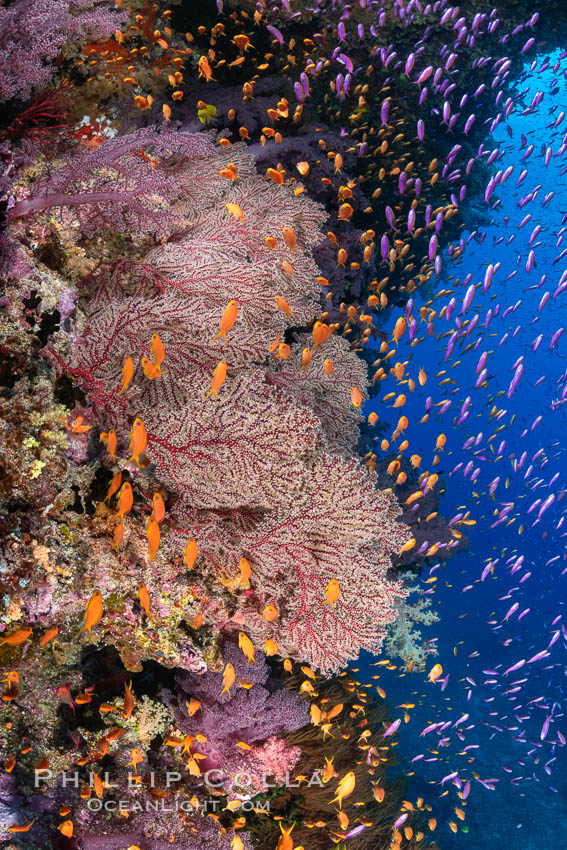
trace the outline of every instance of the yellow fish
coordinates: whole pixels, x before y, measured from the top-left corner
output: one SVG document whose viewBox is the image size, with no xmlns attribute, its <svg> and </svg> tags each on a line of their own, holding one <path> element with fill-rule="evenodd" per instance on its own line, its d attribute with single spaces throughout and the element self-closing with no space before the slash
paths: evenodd
<svg viewBox="0 0 567 850">
<path fill-rule="evenodd" d="M 233 666 L 231 663 L 227 663 L 224 670 L 222 683 L 223 685 L 223 689 L 221 692 L 221 696 L 226 692 L 230 696 L 230 687 L 234 686 L 235 678 L 235 671 Z"/>
<path fill-rule="evenodd" d="M 331 804 L 338 801 L 340 810 L 342 807 L 342 800 L 351 795 L 355 787 L 356 782 L 355 773 L 351 770 L 342 778 L 337 787 L 336 792 L 336 797 L 330 801 Z"/>
<path fill-rule="evenodd" d="M 243 214 L 242 210 L 238 204 L 232 203 L 226 203 L 226 206 L 230 215 L 231 215 L 242 222 L 243 220 Z"/>
<path fill-rule="evenodd" d="M 217 114 L 217 110 L 215 106 L 211 104 L 208 104 L 201 100 L 199 100 L 197 106 L 197 111 L 198 117 L 200 121 L 203 125 L 209 125 L 213 120 Z"/>
<path fill-rule="evenodd" d="M 334 757 L 329 758 L 325 757 L 325 761 L 326 763 L 321 775 L 321 780 L 323 784 L 327 784 L 336 774 L 333 764 Z"/>
<path fill-rule="evenodd" d="M 239 648 L 241 648 L 247 659 L 247 667 L 251 660 L 256 663 L 254 656 L 255 650 L 251 640 L 244 632 L 239 632 L 238 638 L 238 642 Z"/>
</svg>

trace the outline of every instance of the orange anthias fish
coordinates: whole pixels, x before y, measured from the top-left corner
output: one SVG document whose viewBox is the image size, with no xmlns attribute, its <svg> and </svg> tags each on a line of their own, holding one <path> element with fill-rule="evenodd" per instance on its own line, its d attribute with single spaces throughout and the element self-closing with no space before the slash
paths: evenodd
<svg viewBox="0 0 567 850">
<path fill-rule="evenodd" d="M 226 360 L 221 360 L 214 370 L 210 389 L 205 398 L 209 398 L 214 393 L 216 400 L 218 396 L 217 392 L 223 384 L 226 378 L 227 366 Z"/>
<path fill-rule="evenodd" d="M 69 838 L 73 836 L 74 826 L 72 820 L 65 820 L 57 827 L 61 834 Z"/>
<path fill-rule="evenodd" d="M 337 775 L 333 764 L 334 756 L 330 758 L 325 757 L 325 766 L 321 774 L 321 781 L 325 784 L 331 781 L 332 778 Z"/>
<path fill-rule="evenodd" d="M 149 548 L 148 564 L 154 559 L 159 547 L 160 539 L 160 531 L 158 522 L 154 518 L 150 517 L 147 526 L 146 532 Z"/>
<path fill-rule="evenodd" d="M 145 583 L 141 582 L 139 586 L 138 592 L 138 596 L 141 606 L 147 615 L 151 613 L 151 606 L 150 597 L 147 589 Z"/>
<path fill-rule="evenodd" d="M 124 526 L 123 519 L 120 515 L 119 521 L 114 530 L 113 539 L 113 549 L 118 553 L 123 538 L 124 532 Z"/>
<path fill-rule="evenodd" d="M 352 207 L 347 201 L 340 206 L 338 216 L 339 221 L 348 221 L 352 216 L 354 211 Z"/>
<path fill-rule="evenodd" d="M 231 663 L 227 663 L 224 670 L 222 683 L 223 687 L 221 694 L 228 693 L 230 698 L 230 688 L 234 685 L 235 679 L 235 671 L 233 666 Z"/>
<path fill-rule="evenodd" d="M 326 588 L 326 598 L 324 604 L 328 603 L 334 608 L 335 602 L 339 599 L 340 595 L 340 588 L 339 583 L 336 579 L 332 579 L 328 584 Z"/>
<path fill-rule="evenodd" d="M 19 694 L 18 679 L 11 679 L 10 676 L 14 674 L 18 677 L 17 671 L 10 671 L 4 681 L 7 686 L 2 692 L 2 696 L 1 697 L 2 701 L 9 702 L 17 699 Z"/>
<path fill-rule="evenodd" d="M 55 638 L 59 631 L 59 627 L 54 627 L 47 630 L 43 635 L 40 640 L 41 647 L 44 648 Z"/>
<path fill-rule="evenodd" d="M 235 834 L 232 840 L 231 845 L 232 850 L 244 850 L 244 844 L 241 838 L 236 834 Z"/>
<path fill-rule="evenodd" d="M 186 701 L 186 705 L 189 717 L 191 717 L 196 714 L 196 713 L 201 707 L 201 703 L 197 698 L 191 697 L 189 701 Z"/>
<path fill-rule="evenodd" d="M 212 70 L 206 56 L 201 56 L 198 61 L 199 78 L 203 77 L 207 83 L 208 82 L 214 79 L 212 75 Z"/>
<path fill-rule="evenodd" d="M 244 34 L 237 34 L 232 40 L 237 46 L 240 50 L 244 50 L 253 49 L 253 45 L 252 45 L 248 36 Z"/>
<path fill-rule="evenodd" d="M 131 510 L 133 503 L 133 493 L 131 485 L 129 482 L 125 482 L 122 486 L 119 493 L 117 507 L 119 517 L 122 517 Z"/>
<path fill-rule="evenodd" d="M 165 357 L 165 348 L 158 334 L 154 333 L 151 338 L 151 342 L 150 351 L 154 366 L 159 372 L 161 375 L 161 366 Z"/>
<path fill-rule="evenodd" d="M 238 170 L 237 166 L 233 163 L 229 162 L 226 167 L 219 171 L 219 175 L 231 180 L 232 182 L 237 179 L 238 174 Z"/>
<path fill-rule="evenodd" d="M 274 605 L 267 605 L 262 613 L 262 615 L 267 621 L 271 622 L 276 619 L 278 615 L 278 611 Z"/>
<path fill-rule="evenodd" d="M 85 622 L 80 631 L 81 632 L 85 630 L 89 632 L 89 639 L 92 639 L 91 629 L 101 620 L 103 611 L 102 596 L 99 590 L 95 590 L 87 604 L 84 618 Z"/>
<path fill-rule="evenodd" d="M 250 583 L 251 569 L 250 565 L 246 558 L 242 557 L 239 562 L 239 567 L 241 575 L 241 583 L 242 587 L 246 588 L 250 588 Z"/>
<path fill-rule="evenodd" d="M 290 316 L 296 318 L 291 309 L 289 305 L 285 299 L 279 295 L 275 295 L 275 301 L 278 308 L 289 317 Z"/>
<path fill-rule="evenodd" d="M 84 423 L 84 416 L 80 415 L 69 425 L 65 422 L 65 428 L 73 433 L 85 433 L 89 431 L 92 426 Z"/>
<path fill-rule="evenodd" d="M 316 321 L 313 327 L 312 334 L 313 341 L 316 347 L 320 347 L 330 336 L 332 332 L 330 327 L 321 321 Z"/>
<path fill-rule="evenodd" d="M 285 181 L 285 177 L 281 172 L 276 169 L 272 168 L 268 168 L 266 172 L 266 176 L 278 185 L 282 185 Z"/>
<path fill-rule="evenodd" d="M 226 347 L 226 335 L 232 328 L 237 318 L 238 310 L 238 306 L 236 300 L 230 300 L 222 315 L 219 327 L 219 331 L 213 339 L 214 340 L 221 336 L 223 337 L 225 345 Z"/>
<path fill-rule="evenodd" d="M 156 379 L 162 375 L 161 369 L 154 364 L 148 357 L 144 356 L 141 359 L 141 363 L 145 377 L 149 380 L 152 380 Z"/>
<path fill-rule="evenodd" d="M 294 828 L 295 824 L 292 824 L 292 826 L 286 829 L 284 828 L 282 823 L 280 821 L 280 829 L 282 833 L 278 841 L 276 850 L 293 850 L 294 843 L 292 838 L 291 833 Z"/>
<path fill-rule="evenodd" d="M 316 704 L 312 703 L 310 707 L 310 720 L 313 725 L 320 725 L 324 717 L 325 713 L 321 711 L 320 707 Z"/>
<path fill-rule="evenodd" d="M 296 246 L 296 238 L 295 234 L 291 228 L 285 226 L 282 228 L 283 238 L 286 245 L 290 250 L 294 250 Z"/>
<path fill-rule="evenodd" d="M 18 646 L 25 642 L 31 635 L 32 631 L 32 627 L 27 627 L 18 629 L 4 637 L 0 637 L 0 645 Z"/>
<path fill-rule="evenodd" d="M 164 519 L 165 515 L 165 506 L 162 497 L 160 493 L 155 493 L 152 499 L 152 507 L 153 507 L 151 516 L 159 523 Z"/>
<path fill-rule="evenodd" d="M 187 541 L 184 551 L 184 562 L 186 565 L 188 570 L 193 570 L 196 559 L 198 555 L 198 549 L 196 541 L 193 537 Z"/>
<path fill-rule="evenodd" d="M 109 502 L 111 497 L 117 492 L 121 484 L 122 478 L 122 472 L 120 471 L 113 476 L 106 495 L 103 501 L 105 502 Z"/>
<path fill-rule="evenodd" d="M 411 549 L 415 546 L 416 542 L 415 538 L 412 537 L 402 546 L 398 554 L 401 556 L 403 554 Z"/>
<path fill-rule="evenodd" d="M 136 765 L 144 761 L 144 756 L 140 749 L 136 748 L 131 751 L 131 761 L 126 765 L 127 767 L 131 766 L 136 767 Z"/>
<path fill-rule="evenodd" d="M 113 461 L 117 460 L 116 459 L 117 437 L 114 430 L 110 430 L 109 432 L 101 432 L 99 440 L 105 445 L 110 456 Z"/>
<path fill-rule="evenodd" d="M 131 691 L 132 682 L 124 685 L 125 689 L 125 692 L 123 704 L 123 716 L 125 719 L 129 718 L 132 713 L 134 706 L 134 697 Z"/>
<path fill-rule="evenodd" d="M 443 669 L 441 665 L 437 662 L 432 668 L 428 675 L 428 680 L 433 683 L 435 683 L 443 673 Z"/>
<path fill-rule="evenodd" d="M 375 800 L 379 803 L 383 802 L 385 795 L 385 789 L 377 785 L 373 785 L 373 795 Z"/>
<path fill-rule="evenodd" d="M 133 360 L 131 356 L 127 356 L 124 361 L 122 372 L 122 384 L 120 390 L 118 394 L 119 396 L 126 392 L 128 386 L 132 379 L 134 372 L 134 365 Z"/>
<path fill-rule="evenodd" d="M 9 826 L 8 831 L 13 833 L 28 832 L 31 827 L 35 821 L 34 817 L 28 824 L 21 826 Z"/>
<path fill-rule="evenodd" d="M 393 332 L 392 337 L 397 344 L 398 342 L 405 332 L 406 328 L 406 321 L 404 317 L 400 317 L 396 322 Z"/>
<path fill-rule="evenodd" d="M 360 391 L 356 386 L 351 389 L 351 400 L 354 407 L 358 408 L 361 406 L 363 399 L 362 395 Z"/>
<path fill-rule="evenodd" d="M 288 343 L 281 343 L 278 348 L 278 352 L 274 356 L 279 359 L 286 360 L 291 356 L 291 349 Z"/>
<path fill-rule="evenodd" d="M 96 794 L 98 798 L 101 798 L 103 793 L 103 782 L 99 774 L 93 771 L 93 787 Z"/>
<path fill-rule="evenodd" d="M 136 418 L 130 433 L 130 442 L 129 451 L 131 456 L 128 462 L 135 461 L 139 469 L 140 467 L 140 457 L 144 452 L 147 446 L 147 435 L 145 427 L 141 419 Z"/>
<path fill-rule="evenodd" d="M 241 208 L 238 204 L 227 202 L 226 206 L 230 215 L 242 222 L 243 220 L 243 213 Z"/>
</svg>

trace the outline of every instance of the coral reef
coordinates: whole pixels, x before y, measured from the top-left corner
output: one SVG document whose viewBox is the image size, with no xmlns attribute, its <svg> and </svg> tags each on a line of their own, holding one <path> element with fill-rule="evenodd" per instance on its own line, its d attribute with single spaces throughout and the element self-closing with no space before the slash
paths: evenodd
<svg viewBox="0 0 567 850">
<path fill-rule="evenodd" d="M 433 557 L 446 559 L 466 545 L 467 514 L 449 525 L 440 513 L 444 481 L 414 454 L 406 460 L 408 420 L 403 414 L 391 436 L 372 412 L 365 423 L 360 408 L 396 380 L 396 408 L 424 375 L 393 359 L 401 335 L 415 345 L 439 318 L 432 300 L 418 308 L 416 292 L 432 296 L 442 271 L 441 250 L 450 240 L 453 261 L 467 251 L 461 228 L 480 217 L 468 202 L 494 161 L 482 147 L 495 104 L 484 80 L 488 62 L 505 104 L 512 78 L 497 65 L 505 39 L 488 9 L 443 12 L 438 4 L 360 4 L 263 2 L 177 4 L 91 0 L 15 0 L 0 7 L 0 101 L 7 101 L 0 126 L 1 308 L 0 349 L 0 551 L 2 706 L 0 840 L 24 832 L 24 846 L 66 846 L 85 850 L 284 847 L 293 827 L 293 843 L 319 849 L 347 841 L 352 849 L 430 847 L 422 822 L 429 804 L 404 801 L 402 781 L 391 781 L 395 709 L 341 670 L 364 649 L 402 657 L 406 670 L 421 670 L 435 648 L 416 627 L 437 622 L 429 595 L 410 603 L 408 579 Z M 384 329 L 392 303 L 406 309 L 391 337 Z M 338 790 L 348 777 L 353 787 L 342 802 Z M 66 772 L 76 772 L 77 783 L 63 787 Z"/>
<path fill-rule="evenodd" d="M 261 654 L 262 646 L 328 671 L 355 657 L 360 647 L 377 648 L 405 590 L 388 576 L 390 557 L 406 538 L 393 497 L 376 490 L 376 479 L 353 453 L 360 418 L 356 408 L 365 393 L 366 369 L 334 327 L 317 319 L 318 271 L 310 252 L 319 239 L 320 210 L 310 202 L 257 176 L 249 154 L 214 150 L 207 136 L 156 134 L 144 129 L 131 139 L 111 138 L 87 154 L 69 154 L 47 172 L 41 158 L 35 168 L 13 174 L 6 240 L 13 254 L 3 306 L 2 434 L 3 588 L 5 595 L 3 661 L 15 677 L 6 680 L 4 718 L 10 729 L 1 754 L 11 770 L 12 827 L 41 814 L 33 838 L 46 842 L 53 829 L 72 829 L 57 820 L 57 811 L 70 812 L 80 847 L 118 847 L 125 840 L 143 847 L 199 841 L 227 846 L 221 830 L 199 812 L 205 802 L 197 781 L 205 768 L 222 770 L 223 786 L 216 794 L 264 794 L 296 773 L 302 750 L 282 736 L 309 721 L 305 699 L 284 688 Z M 131 220 L 120 168 L 145 141 L 139 180 L 152 179 L 145 213 L 171 206 L 175 218 L 162 222 L 169 238 L 140 226 L 136 206 Z M 128 768 L 140 766 L 140 783 L 126 794 L 140 809 L 125 823 L 80 802 L 115 794 L 112 783 L 97 784 L 110 757 L 118 784 L 128 781 Z M 175 800 L 195 799 L 194 817 L 161 819 L 147 809 L 154 793 L 143 777 L 158 768 L 180 773 L 179 788 L 164 792 Z M 138 363 L 157 333 L 165 351 L 163 374 L 150 380 Z M 147 522 L 157 495 L 164 505 L 159 550 L 148 554 Z M 148 435 L 137 466 L 126 441 L 134 417 L 143 420 Z M 235 296 L 239 317 L 225 339 L 213 339 L 224 307 Z M 49 773 L 40 793 L 25 804 L 15 793 L 31 781 L 35 770 Z M 234 639 L 239 628 L 254 641 L 257 657 L 247 667 Z M 204 398 L 219 358 L 227 361 L 227 375 L 215 398 Z M 59 777 L 79 765 L 81 780 L 73 795 L 62 794 Z M 133 505 L 122 512 L 114 480 L 132 487 Z M 137 361 L 127 391 L 119 395 L 124 358 Z M 234 671 L 236 694 L 220 697 L 227 667 Z M 334 578 L 340 585 L 340 598 L 328 602 L 325 589 Z M 183 555 L 189 537 L 198 541 L 193 564 Z M 114 452 L 102 444 L 111 429 L 118 434 Z M 108 232 L 111 214 L 126 237 Z M 231 161 L 236 180 L 218 177 Z M 245 581 L 238 564 L 245 557 L 251 574 Z M 102 179 L 104 190 L 94 201 L 90 196 Z M 334 362 L 332 375 L 322 367 L 326 357 Z M 194 715 L 185 707 L 194 699 L 200 704 Z M 18 739 L 25 727 L 25 755 Z M 247 773 L 247 787 L 233 777 Z M 304 350 L 312 351 L 305 369 Z"/>
<path fill-rule="evenodd" d="M 110 37 L 126 19 L 126 14 L 118 9 L 110 9 L 104 0 L 15 0 L 9 6 L 0 6 L 0 60 L 3 70 L 0 85 L 0 102 L 15 98 L 24 99 L 33 91 L 45 87 L 55 71 L 54 62 L 61 50 L 68 42 L 82 41 L 89 36 L 97 39 Z"/>
</svg>

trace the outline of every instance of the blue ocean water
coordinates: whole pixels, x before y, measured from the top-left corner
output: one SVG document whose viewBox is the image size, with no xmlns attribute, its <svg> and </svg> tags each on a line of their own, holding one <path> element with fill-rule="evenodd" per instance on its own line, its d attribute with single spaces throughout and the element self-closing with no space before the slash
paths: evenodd
<svg viewBox="0 0 567 850">
<path fill-rule="evenodd" d="M 563 493 L 567 483 L 565 444 L 567 405 L 552 406 L 560 397 L 567 378 L 567 336 L 552 337 L 567 324 L 567 291 L 556 293 L 567 264 L 562 255 L 567 196 L 562 145 L 567 122 L 550 127 L 567 107 L 566 61 L 559 52 L 530 60 L 517 82 L 516 109 L 496 129 L 485 155 L 499 148 L 493 172 L 514 168 L 504 185 L 497 185 L 485 208 L 493 223 L 477 234 L 463 233 L 467 251 L 455 262 L 446 252 L 435 290 L 451 290 L 430 305 L 437 311 L 434 336 L 425 335 L 425 322 L 418 329 L 419 344 L 412 348 L 406 332 L 391 363 L 410 360 L 406 370 L 417 383 L 413 394 L 392 379 L 383 382 L 379 397 L 366 406 L 389 424 L 388 439 L 402 412 L 410 419 L 412 436 L 406 454 L 422 455 L 422 469 L 440 474 L 436 490 L 444 490 L 440 510 L 447 519 L 469 511 L 476 525 L 459 527 L 469 537 L 469 548 L 444 563 L 441 551 L 426 560 L 419 582 L 421 593 L 429 593 L 441 621 L 422 630 L 425 639 L 437 638 L 438 656 L 429 661 L 425 672 L 405 674 L 373 665 L 370 656 L 361 660 L 358 676 L 370 684 L 378 672 L 395 717 L 403 717 L 402 703 L 416 703 L 397 734 L 400 763 L 409 776 L 408 800 L 422 796 L 439 822 L 434 834 L 443 850 L 459 847 L 490 848 L 509 843 L 527 849 L 563 845 L 567 771 L 565 756 L 565 655 L 567 631 L 562 631 L 567 583 Z M 395 389 L 409 396 L 403 411 L 379 400 Z M 442 664 L 446 684 L 428 682 L 426 674 L 436 662 Z M 438 433 L 448 437 L 437 466 L 432 466 Z M 469 307 L 461 312 L 469 284 L 478 284 Z M 453 297 L 457 301 L 449 320 L 438 315 Z M 499 264 L 488 287 L 482 287 L 489 264 Z M 485 351 L 486 384 L 475 388 Z M 429 421 L 418 426 L 429 396 L 432 400 Z M 508 389 L 519 366 L 524 368 L 514 393 Z M 446 357 L 450 333 L 459 332 L 452 353 Z M 416 380 L 419 366 L 429 377 L 424 388 Z M 472 785 L 466 802 L 458 796 L 468 779 Z M 430 724 L 444 722 L 448 727 L 420 734 Z M 539 91 L 543 95 L 538 108 L 528 108 Z M 465 810 L 465 821 L 455 816 L 455 806 Z M 452 403 L 442 415 L 438 412 L 444 399 Z M 402 313 L 393 311 L 388 331 Z M 466 324 L 479 315 L 472 332 Z M 416 299 L 414 316 L 424 302 Z"/>
</svg>

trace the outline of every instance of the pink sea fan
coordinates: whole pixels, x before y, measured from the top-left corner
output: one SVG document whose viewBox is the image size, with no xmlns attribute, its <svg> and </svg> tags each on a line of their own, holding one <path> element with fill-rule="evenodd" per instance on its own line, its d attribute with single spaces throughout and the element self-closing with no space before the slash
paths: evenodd
<svg viewBox="0 0 567 850">
<path fill-rule="evenodd" d="M 276 642 L 280 652 L 315 665 L 325 672 L 337 669 L 364 649 L 379 649 L 385 626 L 395 618 L 394 603 L 404 590 L 388 576 L 391 552 L 398 551 L 407 536 L 397 521 L 399 510 L 392 494 L 376 490 L 376 480 L 352 452 L 358 436 L 359 412 L 350 404 L 353 385 L 365 396 L 366 369 L 345 340 L 332 337 L 312 351 L 312 362 L 305 371 L 300 366 L 302 348 L 313 345 L 310 329 L 319 315 L 317 274 L 312 254 L 324 217 L 321 209 L 303 197 L 295 197 L 289 186 L 277 186 L 253 173 L 250 158 L 237 149 L 193 160 L 186 158 L 174 174 L 184 191 L 180 212 L 190 222 L 183 233 L 149 252 L 143 262 L 125 261 L 94 276 L 89 285 L 88 319 L 82 342 L 67 368 L 81 383 L 99 412 L 122 433 L 127 433 L 134 415 L 143 419 L 148 436 L 147 455 L 157 478 L 171 495 L 169 545 L 181 554 L 188 537 L 196 537 L 199 549 L 198 569 L 227 586 L 238 587 L 238 561 L 244 555 L 252 565 L 251 590 L 234 596 L 235 615 L 259 647 L 268 636 Z M 148 355 L 152 333 L 158 333 L 165 347 L 164 375 L 148 382 L 139 364 L 141 355 Z M 238 302 L 238 317 L 225 342 L 215 337 L 222 312 L 232 298 Z M 227 375 L 218 397 L 205 399 L 214 369 L 221 359 L 227 360 Z M 138 365 L 127 394 L 118 399 L 122 366 L 127 355 Z M 342 592 L 334 607 L 325 601 L 325 588 L 331 580 L 338 580 Z M 218 177 L 230 159 L 239 171 L 235 182 Z M 277 347 L 283 338 L 291 340 L 288 360 L 276 360 Z M 267 604 L 275 606 L 279 616 L 270 624 L 260 615 Z M 283 227 L 292 228 L 296 244 L 290 249 L 281 237 Z M 277 295 L 285 299 L 293 316 L 277 308 Z M 238 204 L 243 218 L 231 216 L 226 204 Z M 322 368 L 327 355 L 334 361 L 332 376 Z M 266 245 L 266 237 L 277 238 L 276 251 Z M 225 612 L 219 626 L 231 627 Z"/>
<path fill-rule="evenodd" d="M 94 150 L 70 153 L 53 168 L 48 167 L 35 182 L 30 196 L 17 202 L 8 213 L 11 219 L 26 217 L 54 207 L 73 209 L 84 234 L 89 235 L 102 230 L 115 230 L 120 227 L 136 234 L 148 232 L 161 236 L 168 235 L 178 226 L 182 217 L 173 205 L 182 188 L 176 175 L 185 156 L 197 157 L 209 154 L 213 151 L 212 141 L 204 134 L 187 134 L 154 128 L 142 128 L 134 132 L 106 140 Z"/>
<path fill-rule="evenodd" d="M 110 37 L 128 17 L 126 13 L 111 9 L 104 0 L 15 0 L 7 7 L 0 7 L 0 97 L 0 102 L 14 98 L 25 99 L 33 89 L 40 89 L 47 84 L 54 70 L 53 63 L 65 43 L 71 40 L 84 41 L 88 38 L 96 39 Z"/>
<path fill-rule="evenodd" d="M 375 651 L 381 647 L 384 626 L 395 619 L 394 600 L 404 592 L 400 583 L 388 580 L 391 548 L 400 548 L 404 539 L 403 528 L 395 522 L 398 511 L 389 494 L 376 490 L 374 477 L 356 459 L 322 454 L 314 459 L 304 488 L 298 496 L 281 505 L 249 533 L 243 534 L 241 544 L 249 559 L 264 604 L 273 604 L 280 614 L 272 625 L 260 616 L 251 616 L 247 625 L 252 634 L 260 639 L 273 637 L 282 653 L 297 658 L 305 658 L 325 672 L 338 669 L 362 648 Z M 333 607 L 325 599 L 325 588 L 332 579 L 338 580 L 341 590 L 340 601 Z"/>
</svg>

